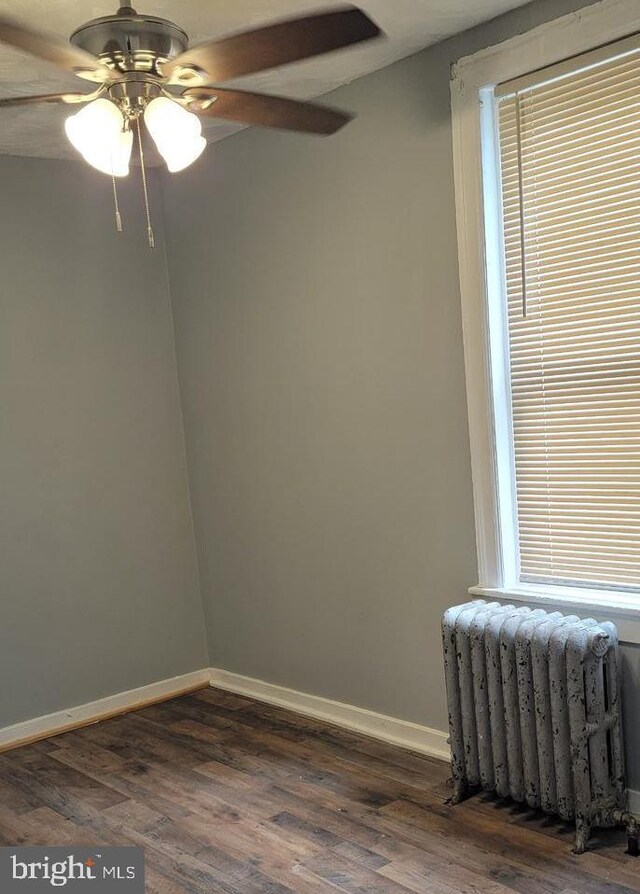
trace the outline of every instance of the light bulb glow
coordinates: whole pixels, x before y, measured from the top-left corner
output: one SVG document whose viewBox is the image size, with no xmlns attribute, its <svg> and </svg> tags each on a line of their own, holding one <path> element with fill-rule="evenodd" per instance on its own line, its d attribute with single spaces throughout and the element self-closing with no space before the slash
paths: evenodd
<svg viewBox="0 0 640 894">
<path fill-rule="evenodd" d="M 192 164 L 202 153 L 206 146 L 206 141 L 202 136 L 201 122 L 195 115 L 176 102 L 166 97 L 157 97 L 147 105 L 144 115 L 145 123 L 160 153 L 164 159 L 170 172 L 178 172 Z"/>
<path fill-rule="evenodd" d="M 65 131 L 71 143 L 81 154 L 89 164 L 105 174 L 121 177 L 128 175 L 133 141 L 133 136 L 130 130 L 124 130 L 124 118 L 118 107 L 111 101 L 101 98 L 90 103 L 79 112 L 65 120 Z"/>
</svg>

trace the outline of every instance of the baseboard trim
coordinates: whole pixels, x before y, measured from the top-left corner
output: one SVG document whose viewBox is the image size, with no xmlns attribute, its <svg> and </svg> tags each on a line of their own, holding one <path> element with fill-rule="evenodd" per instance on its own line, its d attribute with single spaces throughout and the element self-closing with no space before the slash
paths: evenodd
<svg viewBox="0 0 640 894">
<path fill-rule="evenodd" d="M 638 790 L 628 789 L 628 810 L 637 816 L 640 816 L 640 791 Z"/>
<path fill-rule="evenodd" d="M 450 753 L 446 733 L 417 724 L 318 696 L 305 693 L 215 668 L 211 672 L 211 686 L 250 697 L 263 702 L 285 708 L 297 713 L 317 719 L 438 759 L 450 761 Z"/>
<path fill-rule="evenodd" d="M 205 688 L 210 685 L 210 669 L 203 669 L 106 697 L 87 704 L 60 711 L 5 727 L 0 729 L 0 753 L 6 751 L 83 727 L 125 713 L 131 712 L 156 703 Z"/>
</svg>

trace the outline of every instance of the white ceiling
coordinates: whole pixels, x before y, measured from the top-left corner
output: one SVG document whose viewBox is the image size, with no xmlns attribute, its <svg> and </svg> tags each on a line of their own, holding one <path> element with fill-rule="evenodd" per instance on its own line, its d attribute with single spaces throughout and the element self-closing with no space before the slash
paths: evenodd
<svg viewBox="0 0 640 894">
<path fill-rule="evenodd" d="M 387 65 L 438 41 L 513 8 L 524 5 L 529 0 L 359 0 L 355 1 L 376 20 L 387 35 L 387 39 L 239 80 L 235 83 L 245 88 L 305 99 L 319 96 L 334 88 Z M 141 12 L 152 13 L 176 22 L 189 34 L 192 43 L 284 18 L 342 4 L 338 0 L 215 0 L 134 0 L 133 4 Z M 69 106 L 39 105 L 0 111 L 0 154 L 58 158 L 73 157 L 74 153 L 63 134 L 62 121 L 70 112 Z M 113 13 L 119 4 L 114 0 L 0 0 L 0 14 L 10 15 L 35 28 L 65 38 L 79 25 L 92 18 Z M 11 49 L 0 46 L 0 96 L 67 91 L 88 91 L 90 85 L 45 63 Z M 208 141 L 219 140 L 238 129 L 233 125 L 208 121 L 205 128 Z"/>
</svg>

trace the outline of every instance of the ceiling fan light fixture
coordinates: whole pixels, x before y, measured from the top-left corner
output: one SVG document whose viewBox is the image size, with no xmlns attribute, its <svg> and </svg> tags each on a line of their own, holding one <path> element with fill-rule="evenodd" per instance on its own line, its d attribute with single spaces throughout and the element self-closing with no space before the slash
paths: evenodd
<svg viewBox="0 0 640 894">
<path fill-rule="evenodd" d="M 112 101 L 102 98 L 90 103 L 79 112 L 69 117 L 65 122 L 65 131 L 71 143 L 89 164 L 98 170 L 111 176 L 123 177 L 129 175 L 129 164 L 132 150 L 133 136 L 129 129 L 124 130 L 124 118 L 119 108 Z"/>
<path fill-rule="evenodd" d="M 170 172 L 174 173 L 183 170 L 197 160 L 206 147 L 206 141 L 202 134 L 202 125 L 197 116 L 187 110 L 180 104 L 166 97 L 157 97 L 147 105 L 144 115 L 145 123 Z"/>
</svg>

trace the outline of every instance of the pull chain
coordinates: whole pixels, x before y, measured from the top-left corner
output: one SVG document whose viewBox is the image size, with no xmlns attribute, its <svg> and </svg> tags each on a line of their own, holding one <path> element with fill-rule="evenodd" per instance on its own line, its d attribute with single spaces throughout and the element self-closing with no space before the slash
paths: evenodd
<svg viewBox="0 0 640 894">
<path fill-rule="evenodd" d="M 517 152 L 518 178 L 520 230 L 521 266 L 522 288 L 522 315 L 525 320 L 527 316 L 527 266 L 525 232 L 524 181 L 522 143 L 522 111 L 520 94 L 516 93 L 516 130 Z"/>
<path fill-rule="evenodd" d="M 148 238 L 150 249 L 155 249 L 155 242 L 154 235 L 151 223 L 147 183 L 141 132 L 140 122 L 140 118 L 137 116 L 136 121 L 137 134 L 142 175 L 142 179 L 144 198 Z"/>
<path fill-rule="evenodd" d="M 114 199 L 116 228 L 118 233 L 123 233 L 122 221 L 120 212 L 119 205 L 117 190 L 116 179 L 114 174 L 112 174 L 113 195 Z"/>
</svg>

